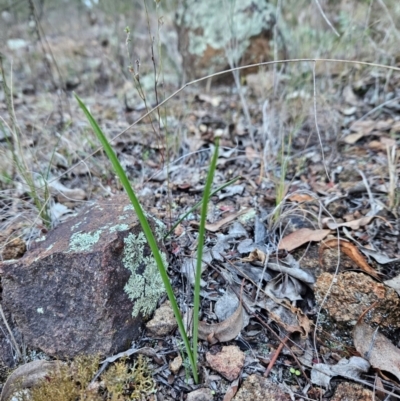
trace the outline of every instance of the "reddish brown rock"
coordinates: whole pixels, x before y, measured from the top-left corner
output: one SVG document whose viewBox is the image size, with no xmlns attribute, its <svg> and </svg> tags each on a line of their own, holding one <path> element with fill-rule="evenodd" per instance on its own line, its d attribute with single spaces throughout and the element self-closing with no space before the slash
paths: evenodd
<svg viewBox="0 0 400 401">
<path fill-rule="evenodd" d="M 236 346 L 224 346 L 221 351 L 213 355 L 210 351 L 206 355 L 206 359 L 212 369 L 216 371 L 226 378 L 227 380 L 232 381 L 238 378 L 241 371 L 244 365 L 245 357 L 244 353 Z"/>
<path fill-rule="evenodd" d="M 12 314 L 25 342 L 29 347 L 38 348 L 50 355 L 61 357 L 73 357 L 82 353 L 110 354 L 126 349 L 137 335 L 144 314 L 150 314 L 163 290 L 162 282 L 157 270 L 152 264 L 152 259 L 138 220 L 126 196 L 118 196 L 93 205 L 36 241 L 31 250 L 21 259 L 0 264 L 3 293 L 3 304 Z M 157 225 L 150 219 L 154 229 Z"/>
</svg>

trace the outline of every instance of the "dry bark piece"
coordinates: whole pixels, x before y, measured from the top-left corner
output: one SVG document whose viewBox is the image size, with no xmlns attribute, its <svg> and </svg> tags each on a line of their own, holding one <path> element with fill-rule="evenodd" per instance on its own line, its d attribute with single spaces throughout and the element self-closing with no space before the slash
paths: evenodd
<svg viewBox="0 0 400 401">
<path fill-rule="evenodd" d="M 282 239 L 279 244 L 279 250 L 285 250 L 289 252 L 297 248 L 306 243 L 311 242 L 318 242 L 323 240 L 330 232 L 330 230 L 322 230 L 320 229 L 314 230 L 307 228 L 302 228 L 293 232 Z"/>
<path fill-rule="evenodd" d="M 396 376 L 400 381 L 400 350 L 391 343 L 389 339 L 379 332 L 378 328 L 374 329 L 364 322 L 358 322 L 353 331 L 354 344 L 357 350 L 373 367 L 390 373 Z"/>
<path fill-rule="evenodd" d="M 36 385 L 58 367 L 62 363 L 58 361 L 36 360 L 23 365 L 14 370 L 7 380 L 3 387 L 0 397 L 0 401 L 8 401 L 15 392 L 34 387 Z"/>
<path fill-rule="evenodd" d="M 340 247 L 340 250 L 353 260 L 359 267 L 360 269 L 369 274 L 376 279 L 380 280 L 378 272 L 369 266 L 369 265 L 364 257 L 357 248 L 356 246 L 349 242 L 341 239 L 330 239 L 322 243 L 319 250 L 319 255 L 320 265 L 322 265 L 323 252 L 327 249 L 332 248 L 336 248 Z"/>
</svg>

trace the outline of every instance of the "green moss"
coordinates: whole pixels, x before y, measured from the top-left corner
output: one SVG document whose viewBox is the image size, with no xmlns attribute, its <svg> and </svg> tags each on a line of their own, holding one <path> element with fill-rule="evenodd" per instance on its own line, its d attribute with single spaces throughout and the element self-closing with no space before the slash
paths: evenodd
<svg viewBox="0 0 400 401">
<path fill-rule="evenodd" d="M 123 265 L 131 271 L 131 275 L 124 289 L 128 296 L 134 303 L 132 314 L 135 318 L 140 312 L 145 316 L 150 315 L 154 310 L 161 295 L 165 292 L 163 282 L 157 266 L 153 256 L 143 256 L 145 247 L 147 243 L 144 233 L 142 232 L 136 236 L 131 233 L 124 239 L 125 244 L 124 248 Z M 165 253 L 161 253 L 165 268 L 168 266 Z M 142 273 L 140 269 L 144 269 Z"/>
<path fill-rule="evenodd" d="M 73 234 L 70 239 L 69 244 L 69 252 L 74 252 L 87 251 L 91 249 L 93 245 L 97 243 L 100 238 L 101 230 L 96 230 L 98 231 L 86 233 L 78 232 Z"/>
</svg>

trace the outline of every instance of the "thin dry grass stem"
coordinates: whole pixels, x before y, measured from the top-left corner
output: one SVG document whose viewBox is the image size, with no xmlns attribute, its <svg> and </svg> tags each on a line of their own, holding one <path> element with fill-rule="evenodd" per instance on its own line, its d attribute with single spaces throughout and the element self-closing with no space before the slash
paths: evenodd
<svg viewBox="0 0 400 401">
<path fill-rule="evenodd" d="M 18 360 L 22 360 L 22 354 L 19 348 L 19 346 L 16 340 L 4 314 L 4 313 L 1 303 L 0 306 L 0 315 L 5 325 L 10 336 L 11 341 L 14 347 L 14 350 L 17 355 Z"/>
<path fill-rule="evenodd" d="M 385 12 L 388 19 L 389 20 L 393 30 L 398 40 L 400 40 L 400 33 L 398 29 L 397 30 L 396 25 L 393 19 L 391 14 L 383 0 L 377 0 L 380 5 Z"/>
<path fill-rule="evenodd" d="M 280 19 L 282 4 L 281 0 L 277 1 L 276 9 L 275 22 L 273 30 L 273 34 L 275 39 L 273 42 L 274 60 L 275 61 L 279 60 L 278 59 L 278 48 L 277 39 L 279 35 L 278 34 L 278 26 Z M 278 64 L 274 64 L 273 67 L 273 80 L 274 96 L 276 96 L 279 82 L 279 75 L 277 69 Z"/>
<path fill-rule="evenodd" d="M 35 31 L 43 53 L 43 62 L 46 68 L 53 86 L 53 87 L 57 94 L 58 100 L 58 112 L 60 120 L 59 123 L 59 127 L 63 126 L 64 122 L 63 104 L 60 92 L 58 89 L 61 89 L 61 93 L 65 93 L 65 87 L 64 80 L 53 53 L 44 33 L 41 25 L 40 20 L 37 15 L 36 8 L 33 0 L 28 0 L 28 4 L 31 14 L 34 19 L 35 23 Z M 47 54 L 49 54 L 57 72 L 59 81 L 59 86 L 54 77 L 50 62 L 48 58 Z M 72 118 L 72 114 L 67 96 L 65 96 L 68 112 Z"/>
<path fill-rule="evenodd" d="M 320 6 L 319 0 L 314 0 L 321 14 L 325 21 L 335 34 L 338 37 L 340 37 L 340 35 L 334 27 L 324 12 L 321 5 Z"/>
<path fill-rule="evenodd" d="M 339 63 L 359 65 L 388 69 L 396 71 L 400 71 L 400 67 L 391 66 L 375 63 L 352 60 L 336 59 L 314 58 L 301 58 L 297 59 L 292 59 L 263 62 L 234 68 L 211 74 L 189 82 L 180 87 L 180 88 L 167 97 L 157 105 L 133 123 L 109 140 L 111 144 L 114 141 L 148 116 L 166 103 L 189 86 L 194 85 L 200 82 L 205 81 L 211 78 L 233 72 L 235 70 L 244 70 L 250 68 L 279 64 L 306 62 L 320 62 Z M 66 171 L 53 179 L 53 180 L 57 180 L 69 173 L 78 165 L 83 161 L 86 161 L 103 148 L 98 146 L 98 148 L 75 165 L 66 170 Z"/>
<path fill-rule="evenodd" d="M 315 73 L 316 61 L 315 63 L 314 61 L 312 70 L 313 74 L 313 99 L 314 113 L 315 125 L 318 138 L 320 144 L 321 152 L 322 159 L 326 175 L 327 176 L 329 180 L 331 180 L 327 167 L 325 159 L 324 151 L 323 147 L 322 140 L 319 128 L 317 114 L 317 105 L 316 84 L 316 71 Z"/>
<path fill-rule="evenodd" d="M 399 196 L 400 196 L 399 191 L 399 176 L 397 170 L 399 164 L 400 154 L 399 150 L 397 149 L 397 145 L 392 146 L 387 146 L 388 169 L 389 175 L 389 187 L 388 191 L 389 209 L 393 212 L 396 217 L 398 217 L 396 208 L 399 206 L 400 201 Z"/>
<path fill-rule="evenodd" d="M 244 114 L 248 127 L 253 145 L 255 147 L 254 129 L 251 122 L 251 118 L 248 104 L 244 95 L 242 86 L 240 78 L 240 71 L 236 69 L 239 60 L 238 51 L 238 41 L 237 36 L 234 30 L 236 26 L 233 21 L 235 13 L 234 6 L 235 8 L 235 2 L 229 2 L 229 4 L 224 0 L 224 4 L 228 11 L 227 15 L 230 38 L 227 45 L 224 50 L 225 52 L 225 56 L 231 69 L 232 69 L 232 74 L 234 78 L 235 85 L 238 91 Z"/>
<path fill-rule="evenodd" d="M 358 173 L 362 178 L 363 182 L 368 194 L 369 200 L 371 207 L 371 212 L 367 213 L 367 216 L 373 214 L 371 215 L 375 215 L 381 208 L 378 204 L 373 195 L 368 181 L 365 175 L 359 168 L 356 169 Z"/>
<path fill-rule="evenodd" d="M 316 355 L 317 363 L 319 363 L 319 356 L 317 346 L 317 334 L 319 319 L 320 321 L 321 312 L 335 282 L 336 277 L 339 271 L 341 259 L 340 246 L 340 237 L 339 228 L 336 229 L 337 237 L 337 247 L 338 257 L 336 267 L 333 276 L 332 280 L 322 301 L 317 314 L 313 336 L 313 342 L 314 350 Z M 323 208 L 327 213 L 333 220 L 335 222 L 336 220 L 332 214 L 324 207 Z"/>
</svg>

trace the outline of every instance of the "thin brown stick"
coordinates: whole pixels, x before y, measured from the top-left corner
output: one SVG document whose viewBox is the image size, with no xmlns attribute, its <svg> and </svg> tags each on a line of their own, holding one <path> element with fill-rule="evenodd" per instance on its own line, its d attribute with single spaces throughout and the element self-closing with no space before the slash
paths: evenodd
<svg viewBox="0 0 400 401">
<path fill-rule="evenodd" d="M 276 361 L 282 350 L 286 344 L 289 338 L 288 336 L 284 336 L 286 337 L 282 340 L 281 341 L 278 347 L 270 361 L 266 370 L 263 375 L 264 377 L 268 377 L 268 376 L 272 369 L 275 364 Z"/>
</svg>

